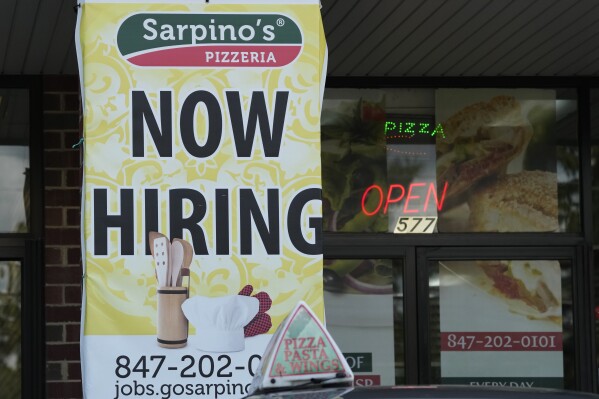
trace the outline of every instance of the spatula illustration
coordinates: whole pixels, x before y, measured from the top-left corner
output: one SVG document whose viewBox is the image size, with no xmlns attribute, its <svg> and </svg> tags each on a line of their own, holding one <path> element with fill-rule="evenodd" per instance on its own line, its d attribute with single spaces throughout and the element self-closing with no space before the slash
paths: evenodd
<svg viewBox="0 0 599 399">
<path fill-rule="evenodd" d="M 170 244 L 166 236 L 156 238 L 153 242 L 153 250 L 154 258 L 156 266 L 156 274 L 160 288 L 168 285 L 169 281 L 170 251 L 171 253 Z"/>
</svg>

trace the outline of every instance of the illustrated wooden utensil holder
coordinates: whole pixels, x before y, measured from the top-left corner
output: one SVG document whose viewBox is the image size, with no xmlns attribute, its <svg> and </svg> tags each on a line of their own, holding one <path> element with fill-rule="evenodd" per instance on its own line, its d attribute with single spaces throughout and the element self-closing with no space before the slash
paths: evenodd
<svg viewBox="0 0 599 399">
<path fill-rule="evenodd" d="M 157 290 L 158 299 L 157 340 L 159 346 L 165 348 L 180 348 L 186 346 L 188 337 L 188 322 L 182 311 L 181 306 L 184 301 L 188 298 L 189 291 L 188 287 L 162 287 Z"/>
</svg>

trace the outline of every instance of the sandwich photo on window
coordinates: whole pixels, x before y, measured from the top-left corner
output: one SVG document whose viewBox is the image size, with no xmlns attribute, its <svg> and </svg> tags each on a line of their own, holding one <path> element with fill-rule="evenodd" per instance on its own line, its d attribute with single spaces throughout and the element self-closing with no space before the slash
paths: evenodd
<svg viewBox="0 0 599 399">
<path fill-rule="evenodd" d="M 556 160 L 555 152 L 545 151 L 544 162 L 530 162 L 529 151 L 539 157 L 535 151 L 542 143 L 547 149 L 554 135 L 555 115 L 555 92 L 551 90 L 508 89 L 504 90 L 478 89 L 439 89 L 436 94 L 436 119 L 442 123 L 444 135 L 436 137 L 436 177 L 438 187 L 447 184 L 445 204 L 439 216 L 439 232 L 550 232 L 558 230 L 558 206 Z"/>
</svg>

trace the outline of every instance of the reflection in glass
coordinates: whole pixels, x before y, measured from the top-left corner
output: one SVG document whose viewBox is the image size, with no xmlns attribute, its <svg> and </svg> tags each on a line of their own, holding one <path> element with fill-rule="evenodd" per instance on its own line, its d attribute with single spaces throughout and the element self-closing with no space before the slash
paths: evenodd
<svg viewBox="0 0 599 399">
<path fill-rule="evenodd" d="M 599 241 L 599 90 L 593 89 L 590 96 L 591 106 L 591 157 L 592 179 L 592 199 L 591 203 L 592 207 L 593 232 L 594 256 L 594 297 L 595 315 L 594 319 L 595 327 L 595 341 L 597 350 L 599 350 L 599 253 L 598 249 Z M 597 366 L 599 370 L 599 356 L 596 356 L 597 360 Z"/>
<path fill-rule="evenodd" d="M 591 151 L 592 183 L 593 231 L 593 243 L 598 246 L 599 242 L 599 90 L 595 89 L 591 91 L 591 140 L 592 144 Z M 597 305 L 599 305 L 599 301 L 595 301 Z M 599 292 L 597 289 L 595 292 Z"/>
<path fill-rule="evenodd" d="M 20 349 L 21 341 L 21 276 L 20 274 L 21 266 L 20 262 L 14 261 L 2 261 L 0 264 L 0 385 L 3 399 L 21 398 L 21 353 Z"/>
<path fill-rule="evenodd" d="M 475 232 L 579 232 L 580 226 L 578 132 L 576 91 L 572 89 L 511 89 L 493 88 L 449 89 L 327 89 L 322 114 L 323 222 L 325 231 L 340 232 L 441 233 Z M 418 218 L 432 218 L 436 223 L 424 230 Z"/>
<path fill-rule="evenodd" d="M 403 260 L 379 259 L 329 259 L 325 261 L 324 276 L 324 297 L 327 328 L 347 358 L 350 366 L 363 383 L 375 385 L 392 385 L 405 383 L 404 351 L 403 346 L 403 286 L 402 282 Z"/>
<path fill-rule="evenodd" d="M 448 384 L 483 384 L 489 382 L 518 386 L 572 388 L 574 384 L 573 370 L 571 294 L 571 265 L 562 261 L 534 260 L 486 260 L 482 261 L 440 261 L 431 263 L 429 271 L 431 358 L 432 382 Z"/>
<path fill-rule="evenodd" d="M 29 217 L 29 151 L 28 147 L 22 146 L 0 146 L 0 168 L 3 172 L 3 177 L 0 181 L 0 232 L 14 232 L 23 233 L 29 231 L 28 221 Z"/>
<path fill-rule="evenodd" d="M 29 231 L 29 122 L 29 100 L 28 89 L 0 89 L 0 169 L 3 173 L 0 182 L 0 233 L 24 233 Z"/>
<path fill-rule="evenodd" d="M 557 162 L 559 213 L 560 232 L 581 232 L 580 195 L 580 182 L 579 165 L 580 161 L 578 147 L 578 108 L 575 90 L 558 90 L 558 98 L 556 102 L 556 144 Z"/>
<path fill-rule="evenodd" d="M 372 185 L 386 186 L 386 154 L 384 128 L 385 124 L 385 113 L 383 99 L 380 94 L 373 98 L 353 97 L 338 99 L 329 99 L 323 103 L 321 134 L 323 193 L 323 212 L 324 230 L 343 232 L 387 232 L 387 219 L 384 212 L 369 214 L 362 212 L 363 193 Z M 375 205 L 376 198 L 372 196 L 366 201 L 369 207 Z"/>
</svg>

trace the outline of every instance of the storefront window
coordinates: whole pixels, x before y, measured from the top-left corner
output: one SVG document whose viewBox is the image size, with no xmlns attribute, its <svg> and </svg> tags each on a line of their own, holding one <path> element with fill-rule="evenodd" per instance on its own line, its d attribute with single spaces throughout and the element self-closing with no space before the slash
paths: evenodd
<svg viewBox="0 0 599 399">
<path fill-rule="evenodd" d="M 597 346 L 599 343 L 599 249 L 599 156 L 599 90 L 595 89 L 591 91 L 590 101 L 591 103 L 591 108 L 590 112 L 591 116 L 591 157 L 592 179 L 592 207 L 594 263 L 594 296 L 595 341 Z M 597 356 L 597 370 L 599 370 L 599 356 Z"/>
<path fill-rule="evenodd" d="M 577 106 L 575 90 L 538 89 L 391 89 L 371 90 L 329 89 L 325 94 L 322 116 L 323 202 L 324 230 L 334 232 L 441 233 L 474 232 L 579 232 L 580 226 L 577 133 Z"/>
<path fill-rule="evenodd" d="M 21 398 L 21 274 L 21 263 L 17 261 L 0 261 L 0 383 L 3 398 Z"/>
<path fill-rule="evenodd" d="M 549 260 L 502 260 L 458 261 L 433 261 L 429 265 L 430 333 L 431 341 L 431 367 L 433 383 L 479 385 L 497 385 L 531 387 L 573 388 L 574 384 L 574 360 L 572 326 L 571 264 L 565 261 Z"/>
<path fill-rule="evenodd" d="M 593 221 L 593 243 L 596 250 L 599 246 L 599 90 L 594 88 L 591 92 L 590 100 L 591 102 L 591 141 L 592 145 L 591 147 L 592 187 Z"/>
<path fill-rule="evenodd" d="M 22 89 L 0 89 L 0 168 L 3 172 L 3 176 L 0 180 L 0 233 L 29 233 L 29 203 L 30 199 L 29 186 L 29 106 L 28 90 Z"/>
<path fill-rule="evenodd" d="M 386 259 L 338 259 L 325 261 L 324 276 L 324 294 L 327 328 L 346 357 L 355 375 L 356 385 L 392 385 L 405 383 L 405 372 L 403 342 L 404 333 L 403 324 L 403 286 L 402 281 L 403 261 Z"/>
<path fill-rule="evenodd" d="M 43 290 L 41 294 L 32 277 L 42 269 L 34 241 L 39 235 L 40 227 L 40 183 L 34 189 L 33 201 L 31 201 L 30 186 L 31 154 L 38 156 L 41 146 L 31 142 L 31 105 L 35 102 L 31 97 L 29 88 L 0 88 L 0 169 L 3 173 L 0 182 L 0 235 L 4 239 L 0 248 L 0 388 L 2 399 L 28 397 L 35 392 L 40 392 L 39 387 L 33 387 L 39 381 L 36 377 L 42 375 L 38 370 L 44 367 L 43 354 L 33 354 L 32 349 L 41 336 L 40 318 L 32 311 L 33 305 L 41 307 Z M 41 161 L 33 163 L 38 174 L 33 179 L 39 181 Z M 35 384 L 24 384 L 24 376 L 28 376 Z M 33 221 L 30 203 L 34 203 Z M 28 251 L 27 260 L 23 255 Z M 32 315 L 25 319 L 24 314 Z"/>
</svg>

